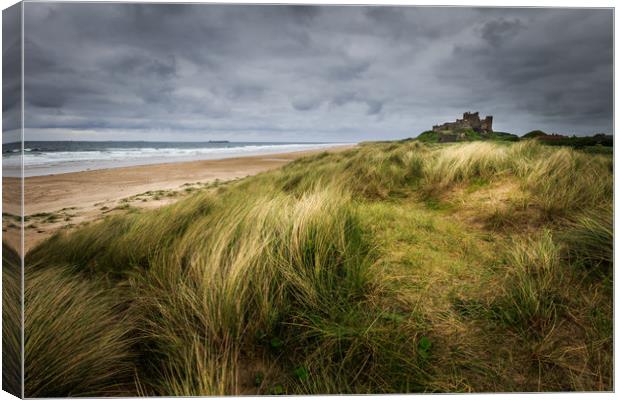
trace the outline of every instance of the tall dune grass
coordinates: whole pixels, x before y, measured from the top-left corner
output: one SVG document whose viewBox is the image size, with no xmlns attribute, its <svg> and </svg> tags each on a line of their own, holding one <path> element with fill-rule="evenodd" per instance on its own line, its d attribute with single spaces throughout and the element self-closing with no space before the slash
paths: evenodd
<svg viewBox="0 0 620 400">
<path fill-rule="evenodd" d="M 438 149 L 426 164 L 423 188 L 430 193 L 436 193 L 447 189 L 456 184 L 477 179 L 491 180 L 511 177 L 519 180 L 523 189 L 529 193 L 529 204 L 540 208 L 550 217 L 571 215 L 572 212 L 591 208 L 611 201 L 613 186 L 613 166 L 610 157 L 590 155 L 570 149 L 563 148 L 559 149 L 546 147 L 533 141 L 527 141 L 509 146 L 485 142 L 475 142 Z"/>
<path fill-rule="evenodd" d="M 613 265 L 613 211 L 610 203 L 602 206 L 585 211 L 576 217 L 574 222 L 569 224 L 569 229 L 561 236 L 568 245 L 569 255 L 577 262 L 585 265 L 589 268 L 601 268 L 604 273 L 610 273 Z"/>
<path fill-rule="evenodd" d="M 549 152 L 546 157 L 535 160 L 530 167 L 530 171 L 525 178 L 524 185 L 532 195 L 534 202 L 549 214 L 554 215 L 566 215 L 573 211 L 595 207 L 604 202 L 610 202 L 613 191 L 612 168 L 611 161 L 602 157 L 588 155 L 569 149 L 560 149 Z"/>
<path fill-rule="evenodd" d="M 30 397 L 46 397 L 116 395 L 132 393 L 134 368 L 131 362 L 131 341 L 130 334 L 133 328 L 132 317 L 122 312 L 122 305 L 118 301 L 118 293 L 113 290 L 102 290 L 95 284 L 69 277 L 59 266 L 39 271 L 26 271 L 24 342 L 25 363 L 25 396 Z"/>
<path fill-rule="evenodd" d="M 70 232 L 59 233 L 32 250 L 26 258 L 31 281 L 27 294 L 29 312 L 30 393 L 52 395 L 87 393 L 98 395 L 125 388 L 146 395 L 211 395 L 264 393 L 386 393 L 432 390 L 427 365 L 433 357 L 417 347 L 426 330 L 423 317 L 411 311 L 394 319 L 395 297 L 378 260 L 385 251 L 365 224 L 360 208 L 377 201 L 411 205 L 428 196 L 435 196 L 478 179 L 492 180 L 512 179 L 524 189 L 528 205 L 547 212 L 551 227 L 573 225 L 572 235 L 561 242 L 586 266 L 608 261 L 611 247 L 607 219 L 599 221 L 599 207 L 610 210 L 612 179 L 610 159 L 542 146 L 533 142 L 513 144 L 475 143 L 441 146 L 407 142 L 366 144 L 340 153 L 324 153 L 295 161 L 280 169 L 237 182 L 215 192 L 201 192 L 161 209 L 111 217 Z M 496 311 L 522 332 L 545 332 L 562 314 L 567 281 L 560 242 L 554 235 L 544 230 L 532 238 L 515 240 L 510 249 L 498 251 L 497 258 L 508 257 L 509 275 Z M 43 315 L 44 304 L 59 304 L 58 311 Z M 60 344 L 53 349 L 43 332 Z M 42 380 L 47 373 L 52 383 Z"/>
<path fill-rule="evenodd" d="M 183 395 L 231 394 L 247 390 L 241 377 L 248 354 L 254 354 L 252 362 L 276 357 L 292 369 L 299 364 L 311 369 L 309 381 L 297 387 L 301 390 L 329 390 L 330 386 L 316 378 L 321 370 L 355 369 L 357 373 L 332 387 L 359 393 L 373 382 L 381 382 L 387 390 L 416 382 L 415 352 L 403 345 L 405 338 L 391 327 L 377 324 L 372 300 L 380 288 L 376 273 L 371 273 L 373 252 L 360 227 L 355 205 L 347 193 L 330 187 L 293 197 L 277 192 L 257 194 L 248 199 L 247 192 L 233 191 L 218 198 L 203 194 L 156 214 L 173 216 L 178 207 L 186 207 L 203 202 L 210 205 L 186 221 L 175 220 L 175 234 L 163 237 L 162 230 L 145 221 L 154 214 L 129 215 L 123 226 L 115 217 L 70 235 L 58 235 L 29 255 L 29 261 L 51 244 L 56 251 L 47 256 L 54 261 L 63 253 L 76 265 L 72 271 L 107 276 L 115 268 L 134 268 L 129 272 L 132 312 L 143 317 L 139 327 L 146 374 L 138 380 L 145 393 Z M 96 232 L 111 242 L 111 256 L 94 245 L 75 257 L 70 249 L 92 238 Z M 138 231 L 148 233 L 132 253 L 125 242 Z M 407 370 L 392 369 L 395 362 L 408 366 Z M 285 373 L 280 379 L 293 385 Z M 152 239 L 162 247 L 149 247 Z"/>
<path fill-rule="evenodd" d="M 613 186 L 611 157 L 588 154 L 571 149 L 548 147 L 533 140 L 512 144 L 505 144 L 489 142 L 475 142 L 443 146 L 424 145 L 418 142 L 367 144 L 343 153 L 330 154 L 326 153 L 290 164 L 262 181 L 270 188 L 275 177 L 277 187 L 288 193 L 303 193 L 328 184 L 338 186 L 356 196 L 371 200 L 405 196 L 413 192 L 436 196 L 458 185 L 478 180 L 489 181 L 514 178 L 528 194 L 527 200 L 529 205 L 539 208 L 550 218 L 571 216 L 576 212 L 610 202 Z"/>
<path fill-rule="evenodd" d="M 436 152 L 434 159 L 430 160 L 425 171 L 425 186 L 435 191 L 445 189 L 454 184 L 477 178 L 488 179 L 493 178 L 508 172 L 508 153 L 506 148 L 497 144 L 482 142 L 474 142 L 456 146 L 451 146 Z"/>
<path fill-rule="evenodd" d="M 40 265 L 46 265 L 58 263 L 65 264 L 67 268 L 74 268 L 85 274 L 100 274 L 104 273 L 116 278 L 123 276 L 125 272 L 137 266 L 148 267 L 150 258 L 158 252 L 164 252 L 172 247 L 174 243 L 192 221 L 209 211 L 211 201 L 202 197 L 194 197 L 184 202 L 161 208 L 146 214 L 129 214 L 122 216 L 112 216 L 107 218 L 105 224 L 93 224 L 82 228 L 68 235 L 64 232 L 60 231 L 49 239 L 44 245 L 35 247 L 26 256 L 26 262 L 32 269 Z"/>
<path fill-rule="evenodd" d="M 22 395 L 22 365 L 21 361 L 22 357 L 21 351 L 22 347 L 22 318 L 21 305 L 22 301 L 21 278 L 21 259 L 18 253 L 5 242 L 3 242 L 2 249 L 2 389 L 18 397 Z"/>
<path fill-rule="evenodd" d="M 243 388 L 240 378 L 245 362 L 257 361 L 247 359 L 248 352 L 259 358 L 273 357 L 273 353 L 292 369 L 299 363 L 310 370 L 308 380 L 316 380 L 316 374 L 322 369 L 357 368 L 357 382 L 347 381 L 346 391 L 358 392 L 379 373 L 378 364 L 356 364 L 357 360 L 366 359 L 374 352 L 382 352 L 386 346 L 400 345 L 394 332 L 382 330 L 373 336 L 373 323 L 362 306 L 372 307 L 370 300 L 377 289 L 371 274 L 372 254 L 358 223 L 355 208 L 346 194 L 329 188 L 296 199 L 277 194 L 248 201 L 242 196 L 228 197 L 225 204 L 192 225 L 180 239 L 173 254 L 163 256 L 151 265 L 148 272 L 134 276 L 133 287 L 140 295 L 136 300 L 149 321 L 144 331 L 154 353 L 162 354 L 160 376 L 150 379 L 161 384 L 153 392 L 180 395 L 239 393 Z M 389 360 L 391 365 L 398 359 L 415 362 L 404 350 Z M 348 320 L 348 333 L 344 332 L 341 318 Z M 321 379 L 321 386 L 303 387 L 328 390 Z"/>
<path fill-rule="evenodd" d="M 541 335 L 549 332 L 556 323 L 558 316 L 562 311 L 566 297 L 566 288 L 569 283 L 568 273 L 562 269 L 559 245 L 555 243 L 549 231 L 543 231 L 538 237 L 517 240 L 512 243 L 512 248 L 509 253 L 508 264 L 509 268 L 506 284 L 504 288 L 505 296 L 500 307 L 501 313 L 500 317 L 526 332 Z"/>
<path fill-rule="evenodd" d="M 607 269 L 601 274 L 590 274 L 591 270 L 601 265 L 613 243 L 610 237 L 599 236 L 602 226 L 594 224 L 588 215 L 583 215 L 569 232 L 554 236 L 550 231 L 544 230 L 526 238 L 522 237 L 513 239 L 507 253 L 506 267 L 507 271 L 502 283 L 502 289 L 490 308 L 494 319 L 499 319 L 508 330 L 512 332 L 524 354 L 526 367 L 530 362 L 537 378 L 532 390 L 541 391 L 543 387 L 554 387 L 558 390 L 596 391 L 608 390 L 613 379 L 611 358 L 613 339 L 612 289 Z M 587 258 L 582 251 L 593 251 L 592 258 Z M 567 253 L 572 255 L 568 258 L 563 256 Z"/>
<path fill-rule="evenodd" d="M 288 193 L 298 193 L 310 190 L 318 186 L 333 185 L 343 188 L 355 195 L 371 199 L 385 199 L 393 195 L 400 195 L 404 191 L 416 186 L 423 173 L 425 155 L 428 153 L 428 147 L 418 142 L 411 142 L 399 144 L 367 144 L 346 152 L 332 154 L 324 153 L 320 155 L 297 161 L 283 168 L 276 174 L 278 186 Z"/>
</svg>

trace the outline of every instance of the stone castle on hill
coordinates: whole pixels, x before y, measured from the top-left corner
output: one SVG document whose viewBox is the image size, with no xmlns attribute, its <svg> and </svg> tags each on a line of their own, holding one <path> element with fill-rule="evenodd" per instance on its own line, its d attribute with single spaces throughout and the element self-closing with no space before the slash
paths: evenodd
<svg viewBox="0 0 620 400">
<path fill-rule="evenodd" d="M 493 116 L 486 116 L 482 121 L 480 118 L 478 112 L 465 112 L 462 119 L 458 119 L 454 122 L 449 122 L 439 125 L 433 126 L 432 131 L 437 132 L 457 132 L 469 129 L 479 133 L 489 133 L 493 132 L 492 128 Z"/>
</svg>

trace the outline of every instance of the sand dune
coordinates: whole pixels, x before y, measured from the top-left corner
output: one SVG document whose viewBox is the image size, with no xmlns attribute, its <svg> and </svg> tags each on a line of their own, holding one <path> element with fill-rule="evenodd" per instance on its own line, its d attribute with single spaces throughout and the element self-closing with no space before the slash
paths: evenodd
<svg viewBox="0 0 620 400">
<path fill-rule="evenodd" d="M 113 208 L 120 200 L 150 191 L 179 190 L 184 184 L 200 182 L 204 184 L 217 180 L 224 181 L 248 176 L 279 167 L 300 157 L 325 151 L 325 149 L 213 160 L 209 160 L 125 167 L 32 177 L 25 178 L 25 204 L 24 215 L 29 216 L 40 214 L 56 213 L 63 209 L 71 209 L 60 214 L 60 218 L 40 224 L 36 218 L 26 221 L 25 246 L 26 250 L 50 235 L 60 227 L 89 221 L 100 217 Z M 19 192 L 14 189 L 19 179 L 4 177 L 3 182 L 4 213 L 18 214 Z M 151 197 L 136 204 L 140 208 L 152 208 L 176 201 L 178 197 L 155 198 Z M 17 227 L 9 226 L 10 221 L 3 221 L 4 237 L 10 241 L 18 240 Z M 341 151 L 352 146 L 334 146 L 326 151 Z"/>
</svg>

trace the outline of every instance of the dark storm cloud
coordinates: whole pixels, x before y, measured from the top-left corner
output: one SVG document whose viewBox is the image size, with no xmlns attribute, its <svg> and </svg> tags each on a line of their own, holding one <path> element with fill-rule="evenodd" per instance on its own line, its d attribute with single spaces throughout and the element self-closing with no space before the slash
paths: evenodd
<svg viewBox="0 0 620 400">
<path fill-rule="evenodd" d="M 547 129 L 570 133 L 583 133 L 597 130 L 611 132 L 613 95 L 612 82 L 613 55 L 612 16 L 607 10 L 592 10 L 585 12 L 581 10 L 530 10 L 511 20 L 500 16 L 482 23 L 479 33 L 483 41 L 467 43 L 454 48 L 454 58 L 468 61 L 456 76 L 450 68 L 443 67 L 441 74 L 449 82 L 462 87 L 477 87 L 478 96 L 473 97 L 481 104 L 485 103 L 485 95 L 497 99 L 498 104 L 490 110 L 502 107 L 512 112 L 511 118 L 523 120 L 522 125 L 528 129 L 540 125 Z"/>
<path fill-rule="evenodd" d="M 4 10 L 2 15 L 3 21 L 2 49 L 3 53 L 2 66 L 2 111 L 3 135 L 2 139 L 3 143 L 17 142 L 21 140 L 21 115 L 20 111 L 21 107 L 21 85 L 22 81 L 21 60 L 21 27 L 20 23 L 21 13 L 21 9 L 18 4 Z"/>
<path fill-rule="evenodd" d="M 467 109 L 494 115 L 497 129 L 521 133 L 534 128 L 571 133 L 611 132 L 612 112 L 612 13 L 608 10 L 485 9 L 450 8 L 170 5 L 156 4 L 74 4 L 26 3 L 25 72 L 26 123 L 30 139 L 273 140 L 324 140 L 343 141 L 414 136 L 437 122 L 454 119 Z"/>
</svg>

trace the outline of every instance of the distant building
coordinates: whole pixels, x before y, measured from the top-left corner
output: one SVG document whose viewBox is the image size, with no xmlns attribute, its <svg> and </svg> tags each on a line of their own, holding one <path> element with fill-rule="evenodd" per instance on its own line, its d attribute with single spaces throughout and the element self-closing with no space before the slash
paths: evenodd
<svg viewBox="0 0 620 400">
<path fill-rule="evenodd" d="M 433 126 L 432 130 L 436 132 L 443 132 L 447 131 L 456 132 L 470 129 L 480 133 L 489 133 L 493 132 L 492 128 L 493 116 L 488 116 L 481 120 L 478 112 L 465 112 L 462 119 L 458 119 L 454 122 L 449 122 L 439 125 Z"/>
</svg>

